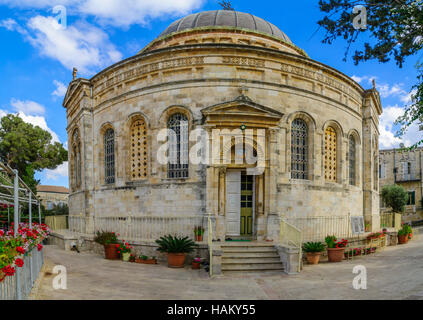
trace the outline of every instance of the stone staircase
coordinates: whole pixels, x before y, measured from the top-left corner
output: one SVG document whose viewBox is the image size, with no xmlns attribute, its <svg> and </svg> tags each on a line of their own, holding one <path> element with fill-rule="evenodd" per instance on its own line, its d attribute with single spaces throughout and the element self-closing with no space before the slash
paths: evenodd
<svg viewBox="0 0 423 320">
<path fill-rule="evenodd" d="M 226 242 L 221 245 L 222 255 L 222 272 L 266 272 L 270 271 L 275 272 L 282 272 L 284 269 L 277 251 L 273 244 L 269 243 L 249 242 L 235 242 Z"/>
</svg>

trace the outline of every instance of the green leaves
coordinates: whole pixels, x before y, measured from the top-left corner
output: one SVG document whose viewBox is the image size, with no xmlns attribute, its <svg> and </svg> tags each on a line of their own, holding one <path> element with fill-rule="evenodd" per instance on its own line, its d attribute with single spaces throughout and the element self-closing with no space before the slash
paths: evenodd
<svg viewBox="0 0 423 320">
<path fill-rule="evenodd" d="M 188 237 L 181 237 L 169 235 L 165 236 L 160 238 L 161 239 L 156 240 L 156 243 L 160 246 L 157 250 L 161 252 L 172 253 L 189 253 L 193 251 L 196 246 L 197 246 L 193 240 Z"/>
<path fill-rule="evenodd" d="M 401 186 L 397 185 L 388 185 L 383 187 L 381 192 L 381 196 L 383 200 L 387 206 L 392 208 L 394 213 L 395 212 L 403 212 L 408 199 L 408 194 L 406 190 Z"/>
<path fill-rule="evenodd" d="M 62 144 L 57 142 L 51 143 L 52 138 L 51 134 L 37 126 L 25 122 L 18 116 L 10 114 L 0 119 L 0 159 L 11 166 L 13 168 L 18 170 L 20 175 L 30 188 L 34 189 L 37 183 L 34 179 L 34 175 L 36 171 L 40 171 L 44 169 L 54 169 L 68 159 L 68 155 Z"/>
<path fill-rule="evenodd" d="M 306 252 L 321 252 L 325 250 L 325 245 L 321 242 L 307 242 L 303 244 L 303 251 Z"/>
</svg>

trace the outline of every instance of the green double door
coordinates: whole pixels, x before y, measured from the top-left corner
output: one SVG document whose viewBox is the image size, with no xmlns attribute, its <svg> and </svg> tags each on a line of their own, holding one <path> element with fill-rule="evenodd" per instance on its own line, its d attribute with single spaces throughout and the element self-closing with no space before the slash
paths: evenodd
<svg viewBox="0 0 423 320">
<path fill-rule="evenodd" d="M 240 209 L 241 213 L 240 222 L 240 236 L 253 236 L 253 205 L 254 199 L 253 195 L 254 187 L 254 176 L 250 175 L 247 175 L 244 170 L 241 174 L 241 198 Z"/>
</svg>

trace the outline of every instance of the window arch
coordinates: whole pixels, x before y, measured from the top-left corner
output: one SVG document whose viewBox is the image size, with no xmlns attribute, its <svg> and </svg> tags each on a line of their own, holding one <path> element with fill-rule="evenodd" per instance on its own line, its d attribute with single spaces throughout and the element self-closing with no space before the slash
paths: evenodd
<svg viewBox="0 0 423 320">
<path fill-rule="evenodd" d="M 356 185 L 356 142 L 352 134 L 349 138 L 349 150 L 348 154 L 349 158 L 349 184 L 352 185 Z"/>
<path fill-rule="evenodd" d="M 296 179 L 308 179 L 308 128 L 306 123 L 304 120 L 297 118 L 292 122 L 291 129 L 291 178 Z"/>
<path fill-rule="evenodd" d="M 110 128 L 108 129 L 107 129 L 104 135 L 104 154 L 105 176 L 105 182 L 106 184 L 110 184 L 115 182 L 115 168 L 114 135 L 114 130 Z"/>
<path fill-rule="evenodd" d="M 337 181 L 337 137 L 336 130 L 330 126 L 325 129 L 325 158 L 324 160 L 325 178 L 326 181 L 335 182 Z"/>
<path fill-rule="evenodd" d="M 138 180 L 147 178 L 148 172 L 148 151 L 147 128 L 144 118 L 140 117 L 134 120 L 131 125 L 130 130 L 130 150 L 131 180 Z"/>
<path fill-rule="evenodd" d="M 79 186 L 81 181 L 81 145 L 80 141 L 79 130 L 75 129 L 73 134 L 72 137 L 72 154 L 73 162 L 72 167 L 73 183 L 75 187 Z"/>
<path fill-rule="evenodd" d="M 189 170 L 188 159 L 188 120 L 187 116 L 181 113 L 175 113 L 168 118 L 167 127 L 170 130 L 169 135 L 169 153 L 168 174 L 168 178 L 187 178 Z"/>
</svg>

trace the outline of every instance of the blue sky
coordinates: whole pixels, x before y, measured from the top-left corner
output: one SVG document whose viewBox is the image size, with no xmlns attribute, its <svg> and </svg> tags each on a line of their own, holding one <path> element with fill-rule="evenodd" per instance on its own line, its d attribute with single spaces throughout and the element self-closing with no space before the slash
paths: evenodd
<svg viewBox="0 0 423 320">
<path fill-rule="evenodd" d="M 0 37 L 3 49 L 0 53 L 0 117 L 7 113 L 19 113 L 25 121 L 38 125 L 52 133 L 53 138 L 67 145 L 66 114 L 62 104 L 67 85 L 72 80 L 72 68 L 77 66 L 80 76 L 88 78 L 115 62 L 134 55 L 156 37 L 173 21 L 190 13 L 221 8 L 216 0 L 21 0 L 0 0 Z M 410 57 L 402 70 L 392 63 L 383 64 L 373 61 L 354 66 L 350 56 L 347 62 L 343 61 L 346 44 L 342 39 L 331 45 L 322 44 L 323 30 L 317 31 L 317 21 L 324 15 L 318 10 L 317 0 L 263 0 L 259 2 L 250 0 L 233 0 L 232 4 L 236 10 L 251 13 L 271 22 L 281 28 L 295 44 L 305 50 L 311 58 L 329 65 L 353 77 L 365 88 L 371 88 L 371 79 L 375 79 L 381 94 L 384 110 L 380 126 L 380 148 L 391 148 L 403 142 L 408 146 L 422 137 L 416 126 L 412 127 L 402 140 L 394 137 L 396 129 L 393 125 L 394 120 L 403 112 L 403 106 L 410 102 L 410 90 L 416 79 L 417 73 L 414 67 L 420 56 Z M 67 163 L 54 170 L 45 170 L 35 176 L 44 184 L 68 186 L 67 167 Z M 67 10 L 67 29 L 58 29 L 52 8 L 63 4 Z M 359 44 L 368 38 L 368 33 L 363 31 Z"/>
</svg>

